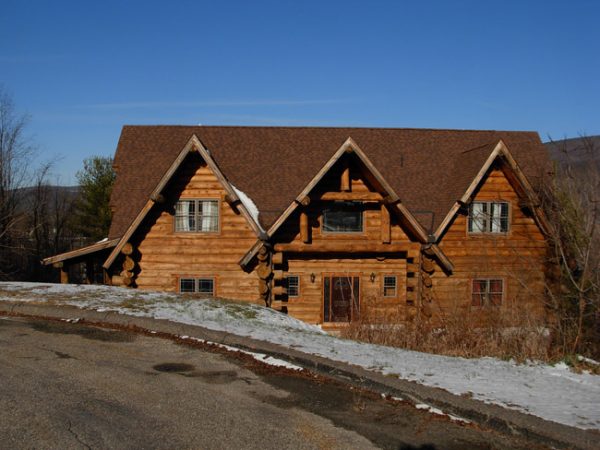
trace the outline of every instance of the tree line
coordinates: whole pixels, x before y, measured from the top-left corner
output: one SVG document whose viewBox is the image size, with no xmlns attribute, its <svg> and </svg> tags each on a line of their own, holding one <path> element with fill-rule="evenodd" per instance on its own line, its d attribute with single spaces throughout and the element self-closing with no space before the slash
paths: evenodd
<svg viewBox="0 0 600 450">
<path fill-rule="evenodd" d="M 0 85 L 0 279 L 6 281 L 55 281 L 57 275 L 52 268 L 42 266 L 40 260 L 46 257 L 84 246 L 107 237 L 111 216 L 109 200 L 115 177 L 111 158 L 94 156 L 84 159 L 83 168 L 77 173 L 78 187 L 66 187 L 53 184 L 50 179 L 52 163 L 45 163 L 35 166 L 36 148 L 27 133 L 29 116 L 17 112 L 11 96 Z"/>
</svg>

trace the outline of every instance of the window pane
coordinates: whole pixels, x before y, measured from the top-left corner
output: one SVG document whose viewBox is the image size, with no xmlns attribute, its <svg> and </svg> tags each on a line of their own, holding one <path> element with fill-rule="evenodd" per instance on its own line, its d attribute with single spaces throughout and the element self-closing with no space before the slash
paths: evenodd
<svg viewBox="0 0 600 450">
<path fill-rule="evenodd" d="M 385 276 L 384 279 L 384 297 L 395 297 L 396 295 L 396 277 L 394 276 Z"/>
<path fill-rule="evenodd" d="M 323 215 L 323 231 L 328 232 L 363 232 L 362 212 L 359 205 L 348 202 L 324 210 Z"/>
<path fill-rule="evenodd" d="M 498 293 L 502 294 L 503 290 L 503 280 L 497 279 L 493 279 L 495 280 L 489 280 L 490 287 L 489 288 L 489 292 L 492 293 Z"/>
<path fill-rule="evenodd" d="M 183 293 L 191 293 L 195 292 L 195 280 L 193 279 L 182 279 L 184 278 L 180 279 L 180 292 Z"/>
<path fill-rule="evenodd" d="M 195 231 L 196 227 L 195 212 L 195 200 L 179 200 L 176 205 L 175 230 L 178 231 Z"/>
<path fill-rule="evenodd" d="M 491 306 L 501 306 L 502 302 L 502 294 L 490 294 L 489 297 Z"/>
<path fill-rule="evenodd" d="M 298 297 L 299 295 L 299 277 L 295 275 L 291 275 L 287 277 L 287 289 L 288 297 Z"/>
<path fill-rule="evenodd" d="M 478 280 L 473 280 L 472 289 L 472 306 L 500 306 L 502 302 L 503 292 L 503 280 L 499 279 L 482 279 Z"/>
<path fill-rule="evenodd" d="M 198 279 L 198 293 L 206 294 L 210 295 L 214 295 L 214 280 L 210 278 L 200 278 L 202 279 Z"/>
<path fill-rule="evenodd" d="M 472 306 L 481 306 L 485 304 L 485 298 L 487 290 L 487 280 L 473 280 L 472 287 Z"/>
<path fill-rule="evenodd" d="M 499 204 L 497 203 L 490 203 L 491 230 L 489 231 L 493 232 L 497 232 L 496 233 L 501 231 L 500 216 L 501 209 Z"/>
<path fill-rule="evenodd" d="M 487 204 L 484 202 L 473 202 L 471 205 L 469 217 L 469 232 L 482 233 L 486 231 L 487 217 Z"/>
<path fill-rule="evenodd" d="M 468 231 L 472 233 L 504 233 L 508 231 L 509 225 L 509 204 L 506 202 L 473 202 L 470 208 L 468 226 Z"/>
<path fill-rule="evenodd" d="M 201 223 L 200 231 L 207 232 L 213 232 L 218 231 L 219 218 L 218 213 L 218 201 L 208 200 L 203 200 L 199 202 L 201 204 L 200 213 L 200 225 Z"/>
<path fill-rule="evenodd" d="M 508 203 L 504 202 L 498 202 L 496 203 L 490 203 L 491 214 L 492 220 L 492 232 L 508 232 Z"/>
<path fill-rule="evenodd" d="M 501 213 L 500 218 L 501 228 L 501 232 L 508 232 L 509 222 L 509 204 L 505 202 L 500 204 L 501 206 Z"/>
</svg>

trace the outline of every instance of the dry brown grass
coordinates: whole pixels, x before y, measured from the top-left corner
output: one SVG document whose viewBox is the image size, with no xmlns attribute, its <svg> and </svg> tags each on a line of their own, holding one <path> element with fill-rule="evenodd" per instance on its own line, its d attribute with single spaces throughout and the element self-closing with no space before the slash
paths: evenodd
<svg viewBox="0 0 600 450">
<path fill-rule="evenodd" d="M 549 329 L 540 321 L 534 321 L 524 316 L 523 311 L 504 309 L 475 310 L 466 308 L 456 311 L 446 317 L 440 316 L 430 319 L 415 317 L 407 322 L 398 314 L 365 313 L 360 321 L 355 322 L 341 332 L 342 337 L 377 344 L 408 349 L 430 353 L 471 358 L 487 356 L 521 361 L 532 360 L 550 361 L 560 359 L 550 346 L 551 338 Z"/>
</svg>

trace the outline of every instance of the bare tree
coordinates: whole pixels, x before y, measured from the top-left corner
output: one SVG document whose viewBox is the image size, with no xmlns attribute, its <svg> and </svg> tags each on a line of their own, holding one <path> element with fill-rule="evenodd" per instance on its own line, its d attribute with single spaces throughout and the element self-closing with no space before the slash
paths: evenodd
<svg viewBox="0 0 600 450">
<path fill-rule="evenodd" d="M 550 236 L 555 266 L 553 273 L 554 285 L 549 291 L 551 305 L 556 313 L 558 330 L 565 350 L 570 353 L 587 353 L 596 356 L 600 353 L 599 343 L 600 333 L 600 149 L 595 138 L 583 137 L 581 139 L 554 143 L 557 160 L 554 178 L 547 183 L 543 197 L 545 212 L 549 218 L 550 228 Z"/>
<path fill-rule="evenodd" d="M 25 131 L 29 118 L 16 112 L 11 96 L 0 85 L 0 272 L 5 273 L 13 270 L 10 255 L 14 248 L 14 237 L 13 232 L 24 218 L 24 214 L 18 208 L 20 189 L 27 185 L 31 179 L 30 167 L 33 156 L 33 147 L 30 139 L 26 136 Z"/>
</svg>

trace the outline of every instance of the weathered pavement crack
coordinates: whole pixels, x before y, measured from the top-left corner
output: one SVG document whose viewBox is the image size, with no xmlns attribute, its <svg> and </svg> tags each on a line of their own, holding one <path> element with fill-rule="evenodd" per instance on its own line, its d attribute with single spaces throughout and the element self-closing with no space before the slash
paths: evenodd
<svg viewBox="0 0 600 450">
<path fill-rule="evenodd" d="M 79 438 L 78 434 L 72 429 L 72 424 L 71 420 L 68 420 L 68 429 L 69 433 L 71 433 L 77 442 L 78 442 L 83 446 L 89 450 L 93 450 L 91 449 L 93 448 Z"/>
</svg>

